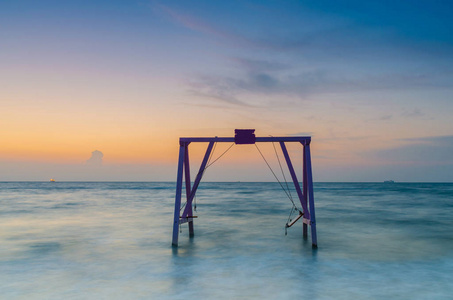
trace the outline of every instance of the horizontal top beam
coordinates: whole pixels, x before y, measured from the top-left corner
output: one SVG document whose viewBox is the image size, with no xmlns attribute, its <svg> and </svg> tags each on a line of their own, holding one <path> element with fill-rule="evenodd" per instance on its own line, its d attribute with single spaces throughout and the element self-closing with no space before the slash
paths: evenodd
<svg viewBox="0 0 453 300">
<path fill-rule="evenodd" d="M 307 136 L 293 136 L 289 137 L 256 137 L 256 142 L 299 142 L 303 144 L 310 144 L 311 137 Z M 231 142 L 229 143 L 235 142 L 235 137 L 181 137 L 179 141 L 184 143 L 197 142 Z"/>
</svg>

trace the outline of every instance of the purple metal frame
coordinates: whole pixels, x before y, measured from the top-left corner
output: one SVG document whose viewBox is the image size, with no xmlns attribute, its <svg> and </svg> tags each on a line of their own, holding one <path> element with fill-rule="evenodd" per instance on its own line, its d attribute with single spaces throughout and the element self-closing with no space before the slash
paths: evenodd
<svg viewBox="0 0 453 300">
<path fill-rule="evenodd" d="M 228 137 L 194 137 L 180 138 L 180 145 L 177 176 L 174 218 L 172 244 L 174 246 L 178 246 L 179 229 L 180 224 L 188 223 L 189 227 L 189 236 L 194 236 L 193 216 L 192 203 L 214 145 L 217 142 L 234 142 L 237 144 L 253 144 L 256 142 L 279 142 L 290 172 L 295 188 L 303 210 L 303 236 L 307 238 L 308 232 L 308 224 L 311 228 L 312 247 L 317 247 L 317 241 L 313 187 L 312 170 L 310 152 L 310 147 L 311 137 L 255 137 L 252 130 L 236 130 L 236 137 L 232 138 Z M 193 142 L 205 142 L 209 143 L 198 173 L 192 186 L 191 187 L 188 145 Z M 285 144 L 287 142 L 300 142 L 303 146 L 303 172 L 302 191 Z M 185 179 L 186 195 L 187 203 L 181 216 L 180 214 L 182 193 L 183 177 L 183 172 Z"/>
</svg>

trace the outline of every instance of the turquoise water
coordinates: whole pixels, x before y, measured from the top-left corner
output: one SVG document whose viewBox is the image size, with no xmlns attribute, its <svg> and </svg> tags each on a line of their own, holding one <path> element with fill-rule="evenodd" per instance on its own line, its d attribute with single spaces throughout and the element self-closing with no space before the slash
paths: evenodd
<svg viewBox="0 0 453 300">
<path fill-rule="evenodd" d="M 310 240 L 303 240 L 301 222 L 289 229 L 286 237 L 284 227 L 292 205 L 277 183 L 202 183 L 198 192 L 194 239 L 189 239 L 187 226 L 182 226 L 178 249 L 171 248 L 175 183 L 162 183 L 0 182 L 0 299 L 184 299 L 191 297 L 198 299 L 343 299 L 449 299 L 453 293 L 453 184 L 413 183 L 315 183 L 315 197 L 319 248 L 313 251 Z"/>
</svg>

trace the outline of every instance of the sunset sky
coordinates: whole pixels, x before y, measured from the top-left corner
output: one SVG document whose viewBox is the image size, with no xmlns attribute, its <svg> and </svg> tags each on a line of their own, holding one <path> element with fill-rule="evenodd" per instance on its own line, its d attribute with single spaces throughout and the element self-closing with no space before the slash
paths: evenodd
<svg viewBox="0 0 453 300">
<path fill-rule="evenodd" d="M 0 8 L 0 181 L 19 180 L 116 180 L 175 181 L 179 136 L 234 136 L 234 128 L 255 128 L 257 136 L 311 135 L 314 181 L 453 181 L 453 2 L 449 1 L 182 1 L 111 0 L 63 1 L 1 0 Z M 208 170 L 206 181 L 257 181 L 273 179 L 254 146 L 234 146 L 230 152 Z M 193 168 L 197 167 L 207 145 L 193 145 L 191 149 Z M 300 167 L 300 147 L 291 144 L 290 149 L 296 165 Z M 276 158 L 270 145 L 259 145 L 275 166 Z M 218 145 L 214 158 L 221 154 L 229 145 Z"/>
</svg>

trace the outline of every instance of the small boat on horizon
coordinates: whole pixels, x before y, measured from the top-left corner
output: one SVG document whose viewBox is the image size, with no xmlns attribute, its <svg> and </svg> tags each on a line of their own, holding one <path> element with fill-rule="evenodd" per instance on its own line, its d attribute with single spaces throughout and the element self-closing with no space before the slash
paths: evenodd
<svg viewBox="0 0 453 300">
<path fill-rule="evenodd" d="M 51 182 L 55 182 L 55 179 L 51 178 L 50 181 Z"/>
<path fill-rule="evenodd" d="M 393 180 L 385 180 L 384 183 L 395 183 L 395 181 Z"/>
</svg>

